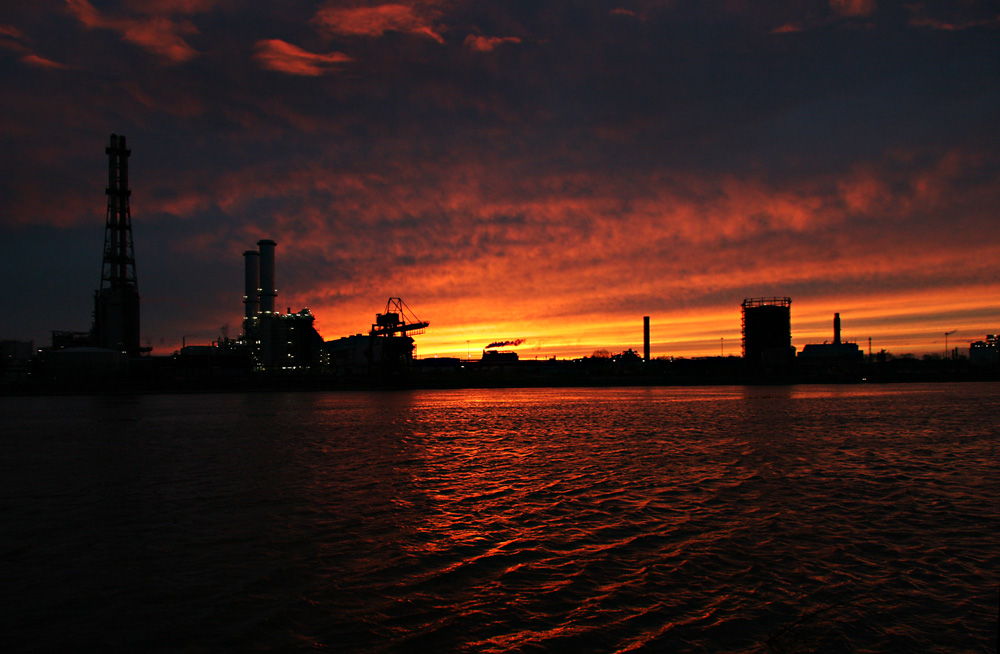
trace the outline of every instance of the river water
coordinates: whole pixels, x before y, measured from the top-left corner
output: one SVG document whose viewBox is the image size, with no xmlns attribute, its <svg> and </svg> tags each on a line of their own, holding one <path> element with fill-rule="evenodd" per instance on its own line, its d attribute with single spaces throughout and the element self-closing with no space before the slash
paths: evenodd
<svg viewBox="0 0 1000 654">
<path fill-rule="evenodd" d="M 782 652 L 996 652 L 1000 591 L 1000 383 L 829 386 L 484 390 L 0 398 L 0 577 L 3 651 L 135 651 Z"/>
</svg>

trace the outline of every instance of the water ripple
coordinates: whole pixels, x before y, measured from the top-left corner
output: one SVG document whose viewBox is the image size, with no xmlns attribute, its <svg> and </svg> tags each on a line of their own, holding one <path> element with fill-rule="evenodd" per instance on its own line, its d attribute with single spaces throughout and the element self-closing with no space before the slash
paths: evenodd
<svg viewBox="0 0 1000 654">
<path fill-rule="evenodd" d="M 156 651 L 606 651 L 610 652 L 983 651 L 995 648 L 1000 521 L 995 384 L 932 386 L 464 391 L 99 398 L 38 398 L 16 407 L 0 404 L 6 424 L 34 438 L 0 439 L 9 472 L 0 481 L 0 508 L 5 512 L 2 573 L 13 650 L 47 651 L 85 644 L 105 649 Z"/>
</svg>

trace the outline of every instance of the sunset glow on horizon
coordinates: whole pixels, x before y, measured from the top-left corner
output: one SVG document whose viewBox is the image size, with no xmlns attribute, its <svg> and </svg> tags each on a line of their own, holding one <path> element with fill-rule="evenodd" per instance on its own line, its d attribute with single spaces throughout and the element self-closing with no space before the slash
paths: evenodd
<svg viewBox="0 0 1000 654">
<path fill-rule="evenodd" d="M 430 328 L 416 338 L 418 356 L 477 357 L 490 341 L 522 339 L 520 358 L 570 358 L 642 348 L 642 316 L 651 316 L 652 357 L 740 355 L 740 304 L 745 297 L 791 296 L 793 346 L 831 340 L 833 313 L 841 313 L 844 337 L 876 352 L 936 354 L 980 340 L 1000 329 L 1000 12 L 994 2 L 968 2 L 956 7 L 898 3 L 777 4 L 614 2 L 578 6 L 544 2 L 292 2 L 249 9 L 226 0 L 96 2 L 70 0 L 0 8 L 0 60 L 5 80 L 0 218 L 11 307 L 0 335 L 47 345 L 50 330 L 89 330 L 102 253 L 108 134 L 126 134 L 131 150 L 131 203 L 144 341 L 156 355 L 241 332 L 243 253 L 265 237 L 276 240 L 277 307 L 311 310 L 325 340 L 367 332 L 389 297 L 401 297 Z"/>
</svg>

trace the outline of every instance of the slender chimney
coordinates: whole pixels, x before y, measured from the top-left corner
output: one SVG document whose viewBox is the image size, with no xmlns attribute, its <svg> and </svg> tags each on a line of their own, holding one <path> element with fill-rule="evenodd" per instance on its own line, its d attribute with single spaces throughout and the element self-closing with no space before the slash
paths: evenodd
<svg viewBox="0 0 1000 654">
<path fill-rule="evenodd" d="M 258 251 L 254 250 L 250 250 L 243 253 L 245 260 L 245 291 L 244 295 L 245 313 L 245 318 L 249 320 L 257 316 L 260 310 L 260 297 L 259 293 L 260 285 L 260 255 Z"/>
<path fill-rule="evenodd" d="M 277 293 L 275 286 L 275 251 L 276 243 L 272 240 L 261 240 L 257 243 L 260 256 L 260 311 L 264 314 L 275 313 L 275 300 Z"/>
<path fill-rule="evenodd" d="M 644 326 L 644 362 L 650 362 L 650 320 L 649 316 L 644 316 L 643 320 Z"/>
<path fill-rule="evenodd" d="M 835 313 L 834 318 L 833 324 L 834 332 L 834 344 L 837 345 L 841 344 L 841 322 L 839 313 Z"/>
</svg>

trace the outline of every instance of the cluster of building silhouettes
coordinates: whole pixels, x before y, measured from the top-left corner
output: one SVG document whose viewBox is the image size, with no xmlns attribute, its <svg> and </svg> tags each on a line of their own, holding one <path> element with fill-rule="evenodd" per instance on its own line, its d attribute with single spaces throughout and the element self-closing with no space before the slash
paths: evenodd
<svg viewBox="0 0 1000 654">
<path fill-rule="evenodd" d="M 128 151 L 125 137 L 112 134 L 106 152 L 109 158 L 109 181 L 101 285 L 94 295 L 94 321 L 89 332 L 53 331 L 51 345 L 37 350 L 31 342 L 7 340 L 0 342 L 0 378 L 8 389 L 19 384 L 83 384 L 98 380 L 144 380 L 175 381 L 318 376 L 339 380 L 420 374 L 429 379 L 441 379 L 448 375 L 511 375 L 578 378 L 581 373 L 659 379 L 741 381 L 752 379 L 788 380 L 788 370 L 797 370 L 796 379 L 817 377 L 855 381 L 871 377 L 869 364 L 888 362 L 887 353 L 872 354 L 870 340 L 867 357 L 857 343 L 842 341 L 840 314 L 834 314 L 832 341 L 807 345 L 798 354 L 791 341 L 791 297 L 747 297 L 741 305 L 742 357 L 706 357 L 694 360 L 650 359 L 650 321 L 644 316 L 644 346 L 642 356 L 630 349 L 613 356 L 584 358 L 571 361 L 519 361 L 516 352 L 494 348 L 511 342 L 491 343 L 479 361 L 446 358 L 414 359 L 414 338 L 429 326 L 415 317 L 401 298 L 390 298 L 368 331 L 325 342 L 314 328 L 314 317 L 308 309 L 278 311 L 275 281 L 275 240 L 258 240 L 256 250 L 245 251 L 244 315 L 241 334 L 237 339 L 222 338 L 208 345 L 185 345 L 171 356 L 155 356 L 140 344 L 140 309 L 129 202 Z M 990 334 L 984 339 L 970 344 L 968 357 L 959 356 L 957 347 L 944 358 L 984 370 L 1000 370 L 1000 338 Z"/>
</svg>

